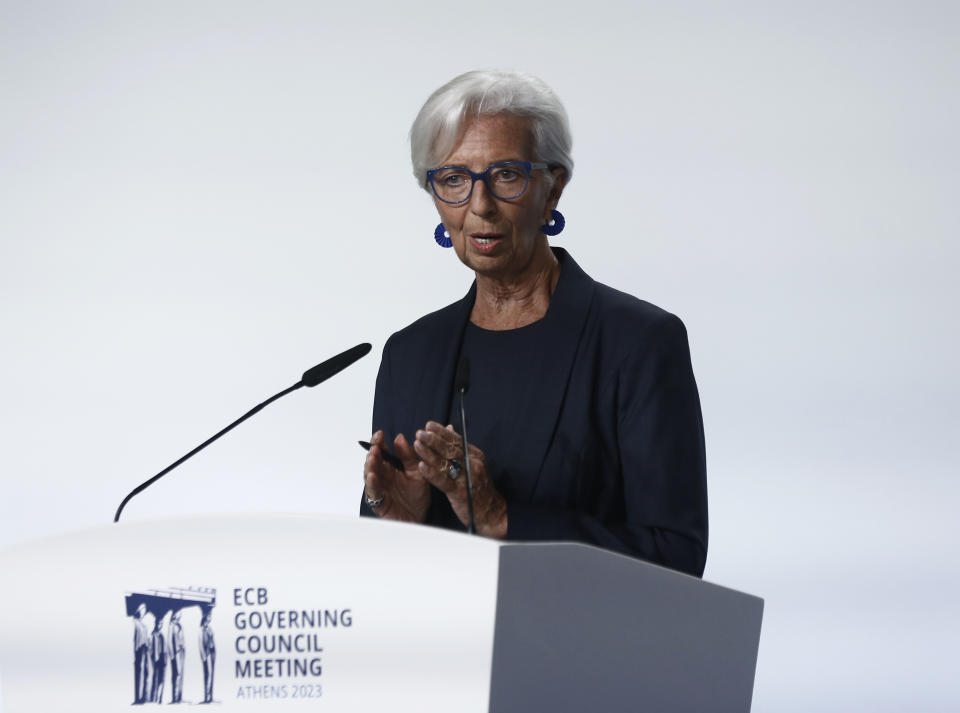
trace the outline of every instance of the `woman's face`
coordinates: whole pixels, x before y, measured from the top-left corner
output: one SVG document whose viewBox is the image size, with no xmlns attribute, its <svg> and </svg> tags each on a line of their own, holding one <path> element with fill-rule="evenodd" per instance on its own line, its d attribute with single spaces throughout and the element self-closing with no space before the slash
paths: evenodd
<svg viewBox="0 0 960 713">
<path fill-rule="evenodd" d="M 506 279 L 521 275 L 531 266 L 537 247 L 546 245 L 546 237 L 540 230 L 557 203 L 563 182 L 560 176 L 551 190 L 545 170 L 532 170 L 527 190 L 517 199 L 503 200 L 491 196 L 484 181 L 476 181 L 470 199 L 462 205 L 447 204 L 434 197 L 442 221 L 452 240 L 453 246 L 460 260 L 479 274 L 494 278 Z M 441 164 L 464 166 L 476 173 L 482 172 L 492 163 L 503 161 L 534 161 L 531 132 L 526 118 L 509 115 L 478 117 L 468 124 L 459 142 Z"/>
</svg>

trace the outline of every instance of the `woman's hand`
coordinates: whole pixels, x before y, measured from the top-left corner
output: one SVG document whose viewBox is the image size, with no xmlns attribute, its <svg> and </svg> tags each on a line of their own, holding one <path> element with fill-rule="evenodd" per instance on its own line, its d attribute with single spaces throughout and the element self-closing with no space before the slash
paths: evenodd
<svg viewBox="0 0 960 713">
<path fill-rule="evenodd" d="M 469 520 L 469 510 L 467 500 L 467 488 L 461 438 L 450 425 L 445 428 L 437 422 L 429 421 L 423 430 L 417 431 L 413 449 L 420 458 L 419 472 L 423 479 L 446 494 L 457 517 L 466 525 Z M 474 499 L 474 516 L 477 533 L 492 538 L 505 539 L 508 525 L 506 501 L 494 486 L 487 472 L 484 454 L 479 448 L 469 444 L 471 475 Z M 450 465 L 455 458 L 462 466 L 461 475 L 454 479 L 449 476 Z"/>
<path fill-rule="evenodd" d="M 368 503 L 375 514 L 382 518 L 421 523 L 425 521 L 430 502 L 430 486 L 422 477 L 418 468 L 419 460 L 414 450 L 406 440 L 402 433 L 397 435 L 394 441 L 394 451 L 404 465 L 404 470 L 398 470 L 384 460 L 382 451 L 385 437 L 383 431 L 378 431 L 371 437 L 371 447 L 366 458 L 364 468 L 364 492 Z M 382 499 L 381 503 L 375 507 L 369 502 Z"/>
</svg>

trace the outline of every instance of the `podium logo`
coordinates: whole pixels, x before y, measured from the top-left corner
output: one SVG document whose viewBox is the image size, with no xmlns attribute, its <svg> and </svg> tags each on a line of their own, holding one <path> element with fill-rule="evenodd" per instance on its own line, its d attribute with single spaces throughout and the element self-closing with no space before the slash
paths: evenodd
<svg viewBox="0 0 960 713">
<path fill-rule="evenodd" d="M 183 684 L 185 675 L 203 677 L 203 703 L 214 703 L 214 676 L 216 653 L 214 634 L 211 624 L 212 612 L 216 604 L 216 589 L 200 587 L 172 588 L 125 593 L 126 615 L 133 620 L 134 706 L 149 703 L 183 703 Z M 188 646 L 187 641 L 198 641 L 198 649 Z M 192 632 L 185 632 L 185 627 L 199 629 Z M 185 618 L 193 622 L 193 627 L 186 623 Z M 202 701 L 185 701 L 190 704 Z"/>
</svg>

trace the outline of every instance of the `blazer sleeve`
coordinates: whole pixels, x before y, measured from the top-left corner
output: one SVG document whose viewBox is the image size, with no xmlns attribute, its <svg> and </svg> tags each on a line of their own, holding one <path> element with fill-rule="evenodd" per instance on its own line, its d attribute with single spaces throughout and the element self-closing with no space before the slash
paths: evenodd
<svg viewBox="0 0 960 713">
<path fill-rule="evenodd" d="M 398 410 L 403 407 L 404 396 L 397 396 L 396 390 L 397 384 L 392 366 L 392 336 L 385 345 L 376 382 L 372 423 L 372 432 L 383 430 L 387 439 L 391 439 L 398 433 L 403 432 L 404 417 Z M 431 501 L 424 524 L 454 529 L 461 525 L 445 496 L 436 488 L 430 487 Z M 361 491 L 360 508 L 360 516 L 376 517 L 375 513 L 366 503 L 365 495 Z"/>
<path fill-rule="evenodd" d="M 382 429 L 389 440 L 396 432 L 394 425 L 394 410 L 396 403 L 393 397 L 390 361 L 391 340 L 388 340 L 384 348 L 376 381 L 372 424 L 372 433 Z M 368 517 L 376 517 L 375 513 L 366 503 L 365 496 L 361 488 L 360 515 Z"/>
<path fill-rule="evenodd" d="M 585 477 L 618 478 L 620 503 L 611 503 L 593 511 L 558 508 L 532 503 L 508 503 L 508 540 L 570 540 L 588 543 L 640 558 L 696 576 L 702 576 L 706 559 L 708 526 L 704 435 L 699 398 L 692 369 L 686 331 L 680 319 L 666 312 L 643 338 L 631 345 L 598 397 L 614 401 L 616 444 L 620 464 L 603 463 L 604 469 L 618 469 L 619 473 L 586 473 Z"/>
</svg>

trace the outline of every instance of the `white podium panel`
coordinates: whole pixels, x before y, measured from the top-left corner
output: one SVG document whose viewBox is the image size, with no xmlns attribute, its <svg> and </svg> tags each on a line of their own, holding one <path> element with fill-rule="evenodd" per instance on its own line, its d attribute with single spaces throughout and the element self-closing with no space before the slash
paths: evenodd
<svg viewBox="0 0 960 713">
<path fill-rule="evenodd" d="M 428 528 L 362 519 L 254 516 L 125 523 L 12 547 L 0 552 L 0 678 L 4 713 L 138 710 L 140 705 L 207 703 L 222 711 L 274 710 L 387 711 L 488 711 L 500 548 L 496 542 Z"/>
</svg>

